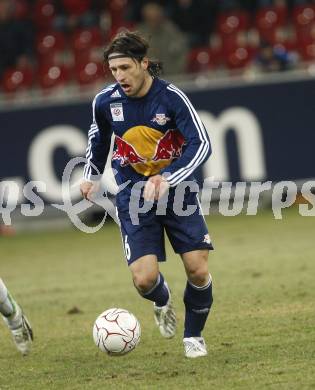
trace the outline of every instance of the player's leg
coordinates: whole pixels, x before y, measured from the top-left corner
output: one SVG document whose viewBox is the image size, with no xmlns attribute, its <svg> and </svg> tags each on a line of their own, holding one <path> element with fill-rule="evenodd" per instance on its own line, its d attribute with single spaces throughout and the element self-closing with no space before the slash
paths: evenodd
<svg viewBox="0 0 315 390">
<path fill-rule="evenodd" d="M 172 304 L 170 291 L 166 282 L 163 276 L 159 271 L 157 256 L 155 255 L 146 255 L 134 261 L 128 266 L 132 274 L 133 282 L 137 290 L 142 297 L 151 301 L 154 302 L 154 315 L 155 321 L 163 337 L 170 338 L 174 336 L 176 331 L 176 315 Z"/>
<path fill-rule="evenodd" d="M 188 206 L 195 205 L 196 207 L 192 214 L 176 213 L 171 209 L 167 209 L 167 214 L 163 220 L 167 234 L 175 252 L 181 255 L 185 268 L 187 276 L 187 281 L 184 294 L 185 312 L 185 320 L 184 339 L 185 353 L 187 357 L 192 357 L 203 356 L 207 354 L 205 343 L 200 333 L 203 329 L 212 303 L 212 284 L 208 269 L 208 254 L 213 248 L 209 235 L 206 223 L 203 217 L 198 200 L 195 194 L 191 193 L 184 199 L 185 210 Z"/>
<path fill-rule="evenodd" d="M 164 233 L 163 228 L 155 216 L 154 211 L 139 215 L 139 223 L 136 225 L 132 223 L 129 213 L 118 210 L 118 215 L 120 223 L 120 228 L 125 251 L 126 259 L 132 274 L 133 282 L 137 290 L 143 298 L 150 300 L 154 303 L 154 316 L 160 332 L 163 336 L 168 338 L 174 336 L 176 328 L 176 317 L 172 306 L 169 288 L 164 279 L 163 275 L 159 272 L 158 261 L 165 261 Z"/>
<path fill-rule="evenodd" d="M 167 302 L 169 297 L 168 290 L 165 285 L 164 279 L 163 275 L 159 273 L 158 261 L 156 255 L 149 254 L 141 257 L 132 262 L 129 266 L 132 276 L 133 282 L 139 294 L 145 298 L 154 302 L 160 306 L 164 306 Z"/>
<path fill-rule="evenodd" d="M 0 312 L 3 316 L 8 317 L 15 313 L 15 307 L 14 302 L 1 278 L 0 279 Z"/>
<path fill-rule="evenodd" d="M 4 283 L 0 277 L 0 312 L 6 324 L 10 330 L 17 348 L 24 356 L 30 351 L 31 343 L 33 339 L 33 335 L 31 327 L 27 319 L 23 313 L 21 308 L 13 298 L 7 289 Z"/>
<path fill-rule="evenodd" d="M 204 328 L 213 300 L 212 293 L 212 280 L 208 270 L 208 255 L 209 251 L 206 249 L 201 250 L 197 250 L 184 253 L 181 255 L 187 276 L 187 281 L 184 295 L 185 311 L 184 340 L 185 352 L 187 357 L 195 357 L 202 356 L 207 354 L 206 347 L 204 340 L 201 336 L 201 333 Z"/>
<path fill-rule="evenodd" d="M 208 249 L 198 250 L 185 253 L 181 255 L 187 276 L 187 281 L 184 296 L 184 300 L 186 311 L 184 333 L 184 337 L 200 337 L 205 324 L 213 301 L 212 292 L 212 280 L 208 270 Z"/>
</svg>

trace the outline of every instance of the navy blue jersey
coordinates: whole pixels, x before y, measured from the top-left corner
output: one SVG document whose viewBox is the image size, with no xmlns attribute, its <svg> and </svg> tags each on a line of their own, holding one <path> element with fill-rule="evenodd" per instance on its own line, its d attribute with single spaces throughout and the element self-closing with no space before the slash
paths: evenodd
<svg viewBox="0 0 315 390">
<path fill-rule="evenodd" d="M 112 132 L 115 136 L 115 145 L 112 160 L 112 167 L 117 171 L 116 180 L 119 185 L 129 180 L 134 183 L 140 180 L 145 180 L 150 176 L 163 173 L 172 188 L 184 180 L 192 180 L 195 169 L 211 155 L 211 149 L 208 134 L 197 113 L 186 95 L 178 88 L 161 79 L 155 78 L 150 89 L 144 97 L 127 97 L 118 83 L 109 86 L 97 94 L 93 102 L 93 121 L 89 133 L 89 139 L 86 157 L 87 161 L 84 171 L 84 179 L 89 180 L 97 180 L 103 172 L 109 151 Z"/>
</svg>

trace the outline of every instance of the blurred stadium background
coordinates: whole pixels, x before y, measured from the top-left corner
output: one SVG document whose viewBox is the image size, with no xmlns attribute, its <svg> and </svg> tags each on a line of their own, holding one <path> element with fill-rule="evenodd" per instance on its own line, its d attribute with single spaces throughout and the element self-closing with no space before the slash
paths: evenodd
<svg viewBox="0 0 315 390">
<path fill-rule="evenodd" d="M 173 0 L 169 1 L 119 0 L 0 0 L 0 132 L 1 136 L 0 193 L 2 212 L 15 205 L 40 202 L 38 198 L 31 202 L 25 184 L 31 181 L 44 181 L 47 190 L 36 191 L 46 205 L 41 216 L 23 217 L 20 207 L 12 207 L 12 227 L 0 226 L 0 274 L 24 306 L 33 323 L 37 340 L 32 358 L 19 362 L 5 331 L 1 326 L 0 389 L 85 389 L 106 384 L 111 388 L 156 388 L 156 382 L 165 388 L 208 388 L 209 384 L 219 389 L 307 389 L 314 388 L 314 265 L 313 250 L 314 224 L 311 218 L 301 217 L 295 207 L 286 211 L 284 221 L 275 221 L 269 210 L 259 212 L 257 217 L 239 216 L 230 219 L 217 214 L 216 206 L 207 220 L 217 249 L 212 256 L 211 267 L 216 283 L 215 307 L 206 333 L 212 351 L 207 361 L 188 364 L 183 360 L 179 335 L 170 347 L 158 338 L 152 319 L 148 315 L 150 307 L 137 298 L 124 263 L 118 228 L 110 222 L 95 235 L 87 235 L 67 227 L 71 225 L 68 215 L 49 205 L 62 203 L 61 177 L 66 164 L 72 157 L 84 156 L 92 112 L 91 103 L 94 95 L 112 80 L 102 60 L 103 47 L 118 32 L 126 28 L 143 31 L 151 41 L 152 55 L 164 60 L 166 79 L 174 82 L 188 94 L 206 126 L 213 144 L 213 156 L 198 173 L 200 179 L 211 176 L 220 181 L 238 182 L 293 181 L 299 190 L 305 181 L 314 179 L 315 25 L 315 2 L 299 0 Z M 120 305 L 134 311 L 143 326 L 143 343 L 125 360 L 104 362 L 96 352 L 90 334 L 93 320 L 104 308 Z M 182 311 L 181 292 L 185 277 L 179 270 L 176 259 L 168 246 L 169 261 L 165 269 L 175 293 L 177 308 Z M 93 225 L 101 215 L 101 209 L 92 205 L 82 217 Z M 259 206 L 269 208 L 271 194 L 267 192 Z M 77 187 L 72 193 L 74 203 L 80 199 Z M 82 168 L 76 168 L 74 182 L 81 176 Z M 307 201 L 298 195 L 297 203 Z"/>
<path fill-rule="evenodd" d="M 165 78 L 176 83 L 186 91 L 200 114 L 209 132 L 216 151 L 200 173 L 200 177 L 214 176 L 216 180 L 237 181 L 295 180 L 298 186 L 306 179 L 315 177 L 312 159 L 315 133 L 313 124 L 315 57 L 315 3 L 311 1 L 293 0 L 258 1 L 216 0 L 131 1 L 123 0 L 0 0 L 0 115 L 2 154 L 0 178 L 13 183 L 9 192 L 21 203 L 25 202 L 24 184 L 31 180 L 43 180 L 48 188 L 41 195 L 46 204 L 61 203 L 61 176 L 66 163 L 71 157 L 84 155 L 91 113 L 91 102 L 95 93 L 112 80 L 102 60 L 103 47 L 116 33 L 126 28 L 140 30 L 150 39 L 153 57 L 159 57 L 165 64 Z M 45 220 L 49 225 L 53 217 L 63 215 L 48 206 L 44 212 Z M 16 228 L 25 227 L 24 220 L 17 209 L 13 214 Z M 6 202 L 6 191 L 2 185 L 2 196 Z M 27 229 L 31 227 L 31 219 L 27 218 Z M 78 191 L 73 190 L 73 196 L 78 198 Z M 35 218 L 35 225 L 44 218 Z M 58 224 L 61 219 L 53 219 Z"/>
</svg>

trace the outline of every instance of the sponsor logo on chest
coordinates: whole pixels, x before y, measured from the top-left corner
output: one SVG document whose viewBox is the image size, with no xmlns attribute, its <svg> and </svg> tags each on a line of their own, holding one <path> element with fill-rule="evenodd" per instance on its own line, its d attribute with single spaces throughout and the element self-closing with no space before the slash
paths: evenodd
<svg viewBox="0 0 315 390">
<path fill-rule="evenodd" d="M 153 119 L 151 119 L 152 122 L 156 122 L 158 125 L 162 126 L 166 124 L 167 122 L 171 120 L 172 119 L 168 117 L 164 114 L 162 113 L 158 114 L 158 112 Z"/>
<path fill-rule="evenodd" d="M 110 106 L 110 108 L 112 116 L 113 121 L 124 121 L 124 119 L 123 108 L 122 103 L 111 103 Z"/>
</svg>

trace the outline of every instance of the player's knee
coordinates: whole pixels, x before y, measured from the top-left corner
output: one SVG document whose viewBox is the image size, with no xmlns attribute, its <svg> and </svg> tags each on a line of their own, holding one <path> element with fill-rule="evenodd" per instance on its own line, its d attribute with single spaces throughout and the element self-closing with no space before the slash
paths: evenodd
<svg viewBox="0 0 315 390">
<path fill-rule="evenodd" d="M 138 272 L 140 273 L 134 273 L 133 276 L 133 282 L 137 290 L 142 294 L 147 292 L 150 291 L 157 281 L 158 275 L 155 275 L 155 273 L 142 273 Z"/>
<path fill-rule="evenodd" d="M 198 286 L 202 286 L 206 285 L 209 281 L 209 274 L 208 267 L 203 265 L 202 265 L 191 268 L 188 272 L 188 278 L 190 282 L 194 285 Z"/>
</svg>

